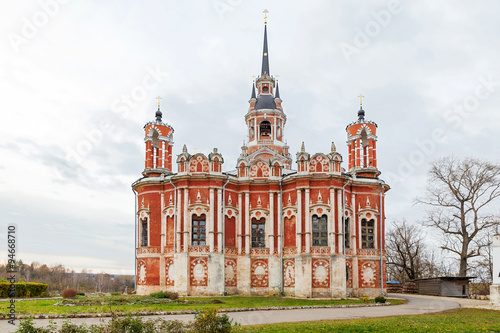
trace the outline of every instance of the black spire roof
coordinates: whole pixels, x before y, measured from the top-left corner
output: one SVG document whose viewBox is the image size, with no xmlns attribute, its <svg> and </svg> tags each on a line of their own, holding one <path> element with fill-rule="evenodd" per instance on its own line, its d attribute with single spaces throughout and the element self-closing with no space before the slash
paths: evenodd
<svg viewBox="0 0 500 333">
<path fill-rule="evenodd" d="M 275 98 L 280 98 L 279 89 L 278 82 L 276 82 L 276 85 Z"/>
<path fill-rule="evenodd" d="M 252 87 L 251 99 L 255 99 L 256 97 L 255 89 L 255 85 L 253 82 Z"/>
<path fill-rule="evenodd" d="M 264 36 L 263 56 L 262 61 L 262 67 L 261 74 L 268 73 L 266 74 L 270 75 L 269 62 L 268 54 L 267 35 L 267 25 L 265 25 Z"/>
</svg>

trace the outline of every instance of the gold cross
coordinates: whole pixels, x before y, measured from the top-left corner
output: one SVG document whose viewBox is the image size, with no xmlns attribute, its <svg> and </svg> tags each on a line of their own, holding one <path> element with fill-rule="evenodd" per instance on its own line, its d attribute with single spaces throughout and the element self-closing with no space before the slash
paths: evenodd
<svg viewBox="0 0 500 333">
<path fill-rule="evenodd" d="M 279 75 L 275 75 L 276 79 L 277 82 L 278 80 Z"/>
<path fill-rule="evenodd" d="M 265 14 L 264 21 L 265 19 L 265 23 L 267 26 L 267 13 L 270 12 L 266 9 L 262 12 Z"/>
<path fill-rule="evenodd" d="M 362 106 L 362 98 L 364 97 L 361 93 L 358 97 L 360 98 L 360 106 Z"/>
<path fill-rule="evenodd" d="M 162 99 L 159 95 L 156 99 L 158 100 L 158 109 L 160 109 L 160 99 Z"/>
<path fill-rule="evenodd" d="M 253 82 L 255 82 L 255 77 L 257 76 L 253 75 L 252 78 L 253 78 Z"/>
</svg>

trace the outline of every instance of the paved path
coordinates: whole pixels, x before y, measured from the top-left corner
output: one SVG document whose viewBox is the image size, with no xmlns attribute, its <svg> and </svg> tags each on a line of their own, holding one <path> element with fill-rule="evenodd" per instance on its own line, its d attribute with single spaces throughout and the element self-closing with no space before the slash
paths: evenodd
<svg viewBox="0 0 500 333">
<path fill-rule="evenodd" d="M 391 297 L 408 299 L 408 303 L 403 305 L 383 307 L 341 308 L 330 308 L 287 310 L 255 311 L 228 313 L 229 317 L 242 325 L 247 325 L 271 323 L 286 322 L 312 321 L 338 319 L 349 319 L 420 314 L 438 312 L 461 307 L 456 299 L 440 297 L 391 294 Z M 71 321 L 77 324 L 86 323 L 87 325 L 96 324 L 109 321 L 111 318 L 76 318 Z M 185 321 L 189 321 L 193 320 L 193 315 L 171 315 L 169 316 L 149 316 L 146 318 L 158 318 L 160 317 L 171 320 L 175 319 Z M 14 332 L 20 321 L 16 321 L 16 328 L 12 325 L 8 324 L 7 320 L 0 320 L 0 332 Z M 36 326 L 45 326 L 49 324 L 49 320 L 45 319 L 35 320 Z M 62 319 L 53 320 L 61 325 Z"/>
</svg>

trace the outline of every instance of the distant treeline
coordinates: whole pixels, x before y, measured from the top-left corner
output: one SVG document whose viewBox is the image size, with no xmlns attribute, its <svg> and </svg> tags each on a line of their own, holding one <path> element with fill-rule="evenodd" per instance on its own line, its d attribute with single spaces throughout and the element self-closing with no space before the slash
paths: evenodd
<svg viewBox="0 0 500 333">
<path fill-rule="evenodd" d="M 134 275 L 115 275 L 102 272 L 98 273 L 94 273 L 91 271 L 83 270 L 79 272 L 66 268 L 62 265 L 48 266 L 34 261 L 30 264 L 26 264 L 19 260 L 16 266 L 16 278 L 17 282 L 21 281 L 30 282 L 44 283 L 48 285 L 48 294 L 60 294 L 66 288 L 75 288 L 78 292 L 89 293 L 112 292 L 122 292 L 126 290 L 130 293 L 134 288 Z M 13 274 L 7 271 L 7 264 L 0 264 L 0 278 L 7 279 Z"/>
</svg>

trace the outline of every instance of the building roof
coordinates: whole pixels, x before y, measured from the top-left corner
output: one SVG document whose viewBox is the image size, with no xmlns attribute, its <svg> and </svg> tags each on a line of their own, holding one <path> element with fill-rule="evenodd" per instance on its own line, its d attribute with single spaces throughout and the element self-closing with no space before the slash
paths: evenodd
<svg viewBox="0 0 500 333">
<path fill-rule="evenodd" d="M 478 278 L 476 277 L 471 277 L 453 276 L 443 276 L 441 277 L 433 277 L 429 278 L 415 279 L 414 281 L 432 280 L 436 280 L 436 279 L 452 281 L 453 280 L 468 280 Z"/>
<path fill-rule="evenodd" d="M 255 110 L 264 109 L 276 109 L 276 104 L 274 100 L 274 97 L 270 94 L 261 94 L 257 99 L 257 101 L 254 108 Z"/>
</svg>

